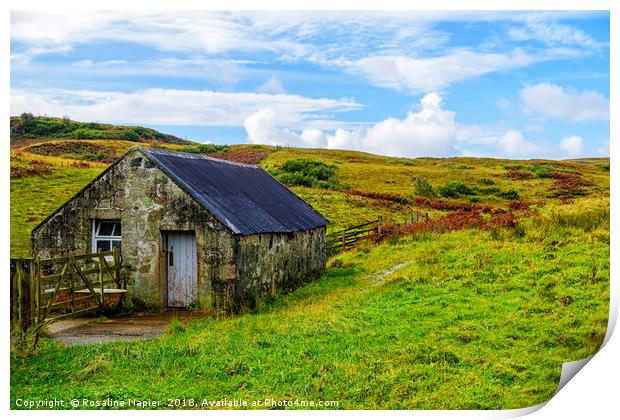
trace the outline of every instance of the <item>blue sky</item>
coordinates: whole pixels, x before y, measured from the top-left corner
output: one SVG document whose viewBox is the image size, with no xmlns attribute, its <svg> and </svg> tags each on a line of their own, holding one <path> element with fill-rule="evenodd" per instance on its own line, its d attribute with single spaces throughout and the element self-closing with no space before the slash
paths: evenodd
<svg viewBox="0 0 620 420">
<path fill-rule="evenodd" d="M 73 13 L 11 12 L 11 114 L 30 112 L 41 115 L 65 116 L 78 120 L 143 125 L 201 142 L 281 144 L 297 146 L 350 149 L 395 156 L 480 156 L 518 158 L 564 158 L 609 155 L 609 14 L 605 12 L 441 12 L 77 12 Z"/>
</svg>

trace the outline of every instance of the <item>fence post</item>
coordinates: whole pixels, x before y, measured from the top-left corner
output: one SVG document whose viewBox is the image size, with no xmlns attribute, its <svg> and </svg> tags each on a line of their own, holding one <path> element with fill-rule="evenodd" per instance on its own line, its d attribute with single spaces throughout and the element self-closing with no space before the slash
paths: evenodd
<svg viewBox="0 0 620 420">
<path fill-rule="evenodd" d="M 18 327 L 20 331 L 24 332 L 23 311 L 24 310 L 23 303 L 23 279 L 24 273 L 23 266 L 21 260 L 18 260 L 16 268 L 17 286 L 17 299 L 18 311 L 17 315 L 18 323 Z"/>
<path fill-rule="evenodd" d="M 35 259 L 35 274 L 34 279 L 35 297 L 35 304 L 34 302 L 35 310 L 35 321 L 38 322 L 42 321 L 41 318 L 41 297 L 42 299 L 41 290 L 41 274 L 42 270 L 39 255 Z"/>
<path fill-rule="evenodd" d="M 113 247 L 114 274 L 114 279 L 117 287 L 121 289 L 120 278 L 120 249 L 116 247 L 114 249 Z"/>
<path fill-rule="evenodd" d="M 100 286 L 100 299 L 102 303 L 103 305 L 104 303 L 104 288 L 103 277 L 104 263 L 102 259 L 105 258 L 102 254 L 102 251 L 100 247 L 97 252 L 98 252 L 99 272 L 98 274 Z"/>
<path fill-rule="evenodd" d="M 37 269 L 37 264 L 38 260 L 36 258 L 31 260 L 29 270 L 29 304 L 30 318 L 31 322 L 36 322 L 36 286 L 35 282 L 37 281 L 36 275 Z"/>
<path fill-rule="evenodd" d="M 12 257 L 10 260 L 10 320 L 10 324 L 11 332 L 17 325 L 18 304 L 17 299 L 17 272 L 16 261 Z"/>
<path fill-rule="evenodd" d="M 16 261 L 17 291 L 17 307 L 18 311 L 17 318 L 17 325 L 20 331 L 24 332 L 28 329 L 32 322 L 31 313 L 32 309 L 31 307 L 32 303 L 30 298 L 31 296 L 31 283 L 30 278 L 32 259 L 21 259 Z"/>
<path fill-rule="evenodd" d="M 71 308 L 72 314 L 75 314 L 75 279 L 73 274 L 73 270 L 72 269 L 69 273 L 70 284 L 71 302 Z"/>
</svg>

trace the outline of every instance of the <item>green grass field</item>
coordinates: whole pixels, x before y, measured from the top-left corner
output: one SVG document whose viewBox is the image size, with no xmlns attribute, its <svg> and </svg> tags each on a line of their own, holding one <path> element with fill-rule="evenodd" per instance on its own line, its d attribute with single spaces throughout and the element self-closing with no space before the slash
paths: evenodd
<svg viewBox="0 0 620 420">
<path fill-rule="evenodd" d="M 304 187 L 291 188 L 331 220 L 330 230 L 381 217 L 402 223 L 415 211 L 426 211 L 433 220 L 452 214 L 451 210 L 425 207 L 412 199 L 414 177 L 425 176 L 436 190 L 448 182 L 461 182 L 476 192 L 447 202 L 458 204 L 476 203 L 506 210 L 517 218 L 516 226 L 492 225 L 489 215 L 481 215 L 486 223 L 471 227 L 446 224 L 445 231 L 412 230 L 410 234 L 392 235 L 379 244 L 364 244 L 352 251 L 330 258 L 325 276 L 259 309 L 228 318 L 204 318 L 171 325 L 167 334 L 159 339 L 68 348 L 45 338 L 34 354 L 11 353 L 11 405 L 18 398 L 130 398 L 216 400 L 220 398 L 334 400 L 344 409 L 490 409 L 527 407 L 548 400 L 556 390 L 563 362 L 583 358 L 596 352 L 606 332 L 609 303 L 609 159 L 540 162 L 465 158 L 445 159 L 397 159 L 343 151 L 276 148 L 259 163 L 272 171 L 292 159 L 305 158 L 335 165 L 338 179 L 350 192 Z M 15 146 L 12 153 L 12 167 L 32 168 L 33 159 L 50 164 L 46 174 L 15 170 L 19 176 L 11 180 L 11 255 L 27 255 L 29 230 L 106 166 L 98 162 L 82 168 L 66 157 L 40 156 Z M 534 203 L 529 210 L 510 211 L 514 201 L 483 191 L 490 186 L 502 192 L 514 189 L 522 201 Z M 540 170 L 541 165 L 565 176 L 512 178 L 505 174 L 512 169 L 530 174 Z M 231 154 L 253 150 L 247 146 L 231 146 Z M 405 204 L 386 199 L 391 194 L 407 198 Z M 384 198 L 370 198 L 366 193 L 382 193 Z"/>
</svg>

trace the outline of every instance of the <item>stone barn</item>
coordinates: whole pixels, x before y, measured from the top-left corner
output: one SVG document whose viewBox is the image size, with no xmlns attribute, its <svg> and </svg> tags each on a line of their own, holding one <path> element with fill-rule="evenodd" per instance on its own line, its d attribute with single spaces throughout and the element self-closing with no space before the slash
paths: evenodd
<svg viewBox="0 0 620 420">
<path fill-rule="evenodd" d="M 62 256 L 68 253 L 84 254 L 119 247 L 129 296 L 133 304 L 149 307 L 180 308 L 197 305 L 203 308 L 232 311 L 249 306 L 280 291 L 289 291 L 323 272 L 326 263 L 325 234 L 327 219 L 258 166 L 231 162 L 195 154 L 175 152 L 149 148 L 135 148 L 128 152 L 37 226 L 32 233 L 33 253 L 43 258 Z"/>
</svg>

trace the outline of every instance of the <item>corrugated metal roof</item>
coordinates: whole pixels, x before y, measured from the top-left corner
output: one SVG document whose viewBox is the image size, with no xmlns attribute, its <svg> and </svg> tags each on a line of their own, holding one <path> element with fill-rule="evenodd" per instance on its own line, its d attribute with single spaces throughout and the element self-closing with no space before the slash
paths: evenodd
<svg viewBox="0 0 620 420">
<path fill-rule="evenodd" d="M 234 232 L 243 235 L 261 233 L 292 232 L 311 229 L 326 225 L 328 221 L 307 203 L 258 166 L 227 161 L 196 154 L 177 152 L 150 148 L 141 150 L 180 186 L 224 224 Z"/>
</svg>

